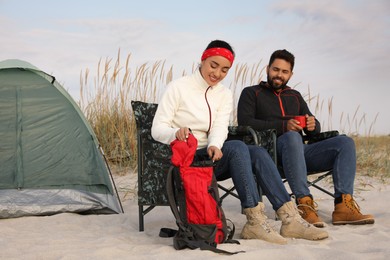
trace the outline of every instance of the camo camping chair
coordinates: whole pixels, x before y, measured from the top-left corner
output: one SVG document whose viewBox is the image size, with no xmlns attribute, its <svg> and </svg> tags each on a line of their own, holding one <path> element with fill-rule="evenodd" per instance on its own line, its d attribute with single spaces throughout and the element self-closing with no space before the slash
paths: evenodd
<svg viewBox="0 0 390 260">
<path fill-rule="evenodd" d="M 157 206 L 169 206 L 166 190 L 166 181 L 167 173 L 171 164 L 171 160 L 172 153 L 169 145 L 158 142 L 153 139 L 151 135 L 151 129 L 154 116 L 158 105 L 154 103 L 147 103 L 139 101 L 131 101 L 137 128 L 137 145 L 138 167 L 138 195 L 139 217 L 139 231 L 144 231 L 144 216 Z M 262 139 L 264 143 L 269 142 L 272 132 L 273 131 L 257 132 L 248 127 L 229 126 L 229 139 L 236 139 L 241 140 L 247 143 L 259 144 Z M 217 185 L 223 192 L 220 197 L 221 201 L 230 195 L 238 199 L 238 196 L 234 187 L 225 187 L 220 184 Z M 260 187 L 258 192 L 261 194 Z"/>
<path fill-rule="evenodd" d="M 334 197 L 333 193 L 320 185 L 320 182 L 333 174 L 333 169 L 327 169 L 323 171 L 309 172 L 307 174 L 308 176 L 315 175 L 315 178 L 311 180 L 308 177 L 307 181 L 308 187 L 312 187 L 317 189 L 332 197 Z M 315 136 L 308 137 L 307 135 L 303 136 L 303 142 L 308 143 L 308 144 L 320 141 L 340 135 L 339 132 L 335 130 L 331 131 L 322 132 Z M 288 182 L 284 173 L 283 168 L 280 163 L 279 164 L 277 160 L 276 149 L 276 130 L 274 133 L 273 131 L 272 142 L 268 145 L 273 146 L 270 151 L 268 150 L 271 156 L 274 160 L 277 166 L 284 183 Z"/>
</svg>

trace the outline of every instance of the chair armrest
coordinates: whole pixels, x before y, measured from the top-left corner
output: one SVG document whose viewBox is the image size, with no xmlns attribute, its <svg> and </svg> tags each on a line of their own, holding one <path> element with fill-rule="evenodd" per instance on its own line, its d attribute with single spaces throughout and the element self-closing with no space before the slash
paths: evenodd
<svg viewBox="0 0 390 260">
<path fill-rule="evenodd" d="M 248 126 L 230 126 L 228 127 L 229 131 L 228 136 L 228 140 L 231 140 L 236 139 L 241 140 L 248 144 L 259 144 L 259 138 L 256 132 L 252 127 Z"/>
<path fill-rule="evenodd" d="M 240 140 L 249 145 L 258 145 L 264 147 L 268 152 L 274 161 L 276 162 L 277 158 L 276 157 L 276 129 L 269 129 L 261 131 L 255 130 L 249 126 L 229 126 L 229 132 L 227 140 Z"/>
<path fill-rule="evenodd" d="M 257 129 L 256 134 L 257 134 L 259 141 L 259 145 L 267 148 L 271 145 L 276 144 L 276 130 L 274 129 L 269 129 L 265 130 L 259 131 Z"/>
<path fill-rule="evenodd" d="M 336 130 L 331 130 L 333 131 L 328 131 L 322 132 L 318 134 L 311 136 L 303 136 L 303 141 L 309 144 L 324 140 L 330 138 L 340 135 L 338 134 L 340 133 Z"/>
<path fill-rule="evenodd" d="M 275 164 L 277 164 L 276 143 L 277 135 L 277 131 L 274 129 L 266 129 L 268 130 L 256 131 L 259 141 L 258 145 L 265 148 L 268 152 L 273 160 L 274 160 Z"/>
<path fill-rule="evenodd" d="M 229 126 L 228 129 L 229 131 L 227 140 L 239 140 L 243 141 L 248 144 L 258 144 L 259 142 L 258 137 L 255 130 L 249 126 Z"/>
<path fill-rule="evenodd" d="M 243 126 L 239 125 L 241 126 L 230 126 L 228 127 L 229 133 L 229 134 L 234 135 L 243 135 L 250 134 L 250 132 L 252 128 L 249 126 Z"/>
</svg>

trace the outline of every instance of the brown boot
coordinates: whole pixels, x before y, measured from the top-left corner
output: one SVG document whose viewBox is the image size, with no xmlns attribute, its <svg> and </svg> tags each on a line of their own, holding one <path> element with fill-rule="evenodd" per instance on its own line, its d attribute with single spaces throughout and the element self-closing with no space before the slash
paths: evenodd
<svg viewBox="0 0 390 260">
<path fill-rule="evenodd" d="M 324 223 L 318 215 L 317 212 L 317 206 L 311 196 L 304 196 L 306 197 L 299 198 L 297 199 L 298 209 L 300 214 L 303 219 L 317 227 L 321 227 L 320 228 L 324 227 Z"/>
<path fill-rule="evenodd" d="M 335 205 L 335 209 L 332 215 L 332 222 L 334 225 L 353 224 L 359 225 L 364 224 L 373 224 L 375 221 L 374 216 L 370 215 L 364 215 L 360 212 L 360 208 L 356 202 L 350 194 L 342 194 L 342 202 Z"/>
</svg>

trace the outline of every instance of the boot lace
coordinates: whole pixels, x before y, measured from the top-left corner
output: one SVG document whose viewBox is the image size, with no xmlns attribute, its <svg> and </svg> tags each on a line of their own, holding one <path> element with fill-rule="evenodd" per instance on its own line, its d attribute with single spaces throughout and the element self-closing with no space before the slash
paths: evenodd
<svg viewBox="0 0 390 260">
<path fill-rule="evenodd" d="M 312 225 L 306 221 L 306 220 L 301 217 L 300 212 L 302 212 L 295 204 L 294 202 L 294 208 L 296 213 L 293 217 L 296 221 L 306 227 L 310 227 Z M 307 206 L 309 206 L 308 204 Z"/>
<path fill-rule="evenodd" d="M 276 231 L 274 230 L 267 221 L 267 219 L 265 219 L 261 224 L 262 228 L 268 233 L 272 233 Z"/>
<path fill-rule="evenodd" d="M 274 232 L 274 230 L 270 225 L 267 220 L 268 220 L 267 215 L 266 217 L 265 212 L 261 211 L 257 216 L 258 219 L 261 220 L 260 224 L 263 229 L 268 233 L 270 233 Z"/>
<path fill-rule="evenodd" d="M 348 207 L 352 210 L 358 212 L 356 213 L 361 214 L 360 211 L 360 207 L 357 203 L 352 197 L 350 200 L 346 201 L 346 203 L 347 207 Z"/>
<path fill-rule="evenodd" d="M 305 211 L 310 211 L 314 212 L 318 217 L 317 211 L 318 205 L 314 200 L 312 200 L 312 204 L 311 205 L 307 204 L 299 204 L 297 208 L 298 212 L 301 214 L 305 213 Z M 302 209 L 298 208 L 300 207 L 304 209 Z"/>
<path fill-rule="evenodd" d="M 294 219 L 299 223 L 303 225 L 305 227 L 310 227 L 311 225 L 311 224 L 301 217 L 300 213 L 302 212 L 297 206 L 294 202 L 293 204 L 294 210 L 295 215 L 291 215 L 287 213 L 284 214 L 287 214 L 289 218 L 293 218 Z M 275 215 L 275 220 L 278 220 L 279 218 L 276 213 Z"/>
</svg>

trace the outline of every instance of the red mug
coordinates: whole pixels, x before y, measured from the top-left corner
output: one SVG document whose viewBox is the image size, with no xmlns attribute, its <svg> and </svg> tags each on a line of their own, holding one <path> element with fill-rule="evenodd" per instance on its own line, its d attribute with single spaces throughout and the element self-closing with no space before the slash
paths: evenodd
<svg viewBox="0 0 390 260">
<path fill-rule="evenodd" d="M 304 116 L 294 116 L 293 120 L 294 119 L 298 121 L 299 121 L 299 125 L 303 128 L 307 127 L 306 126 L 306 117 Z"/>
</svg>

